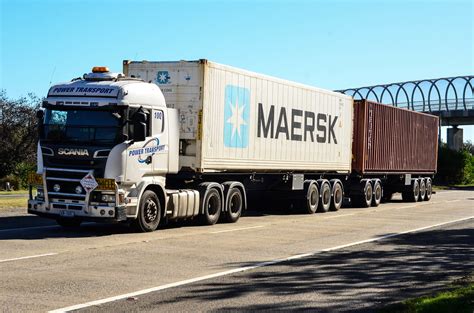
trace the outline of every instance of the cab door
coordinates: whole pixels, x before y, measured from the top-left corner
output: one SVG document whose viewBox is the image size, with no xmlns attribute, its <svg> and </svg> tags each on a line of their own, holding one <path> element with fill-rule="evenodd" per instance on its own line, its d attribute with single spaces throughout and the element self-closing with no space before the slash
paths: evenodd
<svg viewBox="0 0 474 313">
<path fill-rule="evenodd" d="M 152 112 L 151 121 L 152 137 L 154 140 L 151 154 L 153 170 L 155 174 L 166 174 L 168 171 L 168 152 L 169 148 L 168 144 L 167 127 L 166 123 L 167 117 L 166 109 L 153 109 Z"/>
<path fill-rule="evenodd" d="M 151 130 L 150 126 L 151 120 L 150 112 L 147 110 L 143 110 L 147 119 L 143 122 L 147 125 L 146 129 L 145 140 L 135 141 L 127 147 L 126 152 L 126 167 L 125 176 L 127 182 L 140 182 L 144 176 L 151 174 L 153 171 L 152 159 L 149 157 L 148 148 L 152 143 Z M 131 139 L 134 137 L 133 134 L 135 130 L 133 123 L 129 124 L 130 129 Z M 133 117 L 137 109 L 133 109 L 135 110 L 129 113 Z"/>
</svg>

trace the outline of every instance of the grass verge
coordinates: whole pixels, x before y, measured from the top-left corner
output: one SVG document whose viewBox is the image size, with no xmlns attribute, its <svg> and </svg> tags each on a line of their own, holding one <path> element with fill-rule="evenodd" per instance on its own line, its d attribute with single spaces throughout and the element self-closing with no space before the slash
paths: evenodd
<svg viewBox="0 0 474 313">
<path fill-rule="evenodd" d="M 449 291 L 440 292 L 434 295 L 421 297 L 407 300 L 387 307 L 379 311 L 382 313 L 446 313 L 450 312 L 465 313 L 472 313 L 474 310 L 474 284 L 472 281 L 468 285 L 458 286 L 456 288 Z"/>
<path fill-rule="evenodd" d="M 28 194 L 28 190 L 15 190 L 13 191 L 0 191 L 0 195 L 7 195 L 24 194 Z"/>
<path fill-rule="evenodd" d="M 4 209 L 19 208 L 25 208 L 27 207 L 27 203 L 28 197 L 0 197 L 0 210 Z"/>
</svg>

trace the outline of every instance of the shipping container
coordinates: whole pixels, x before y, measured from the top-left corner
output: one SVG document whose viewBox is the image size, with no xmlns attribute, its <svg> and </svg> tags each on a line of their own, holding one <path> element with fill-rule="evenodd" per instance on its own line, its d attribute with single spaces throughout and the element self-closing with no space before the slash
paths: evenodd
<svg viewBox="0 0 474 313">
<path fill-rule="evenodd" d="M 353 101 L 349 96 L 255 73 L 204 60 L 196 61 L 166 62 L 124 62 L 124 74 L 156 83 L 163 93 L 168 107 L 179 109 L 180 123 L 180 164 L 182 168 L 190 168 L 201 172 L 216 171 L 312 171 L 349 173 L 351 169 L 351 150 Z"/>
<path fill-rule="evenodd" d="M 382 173 L 419 174 L 426 174 L 435 173 L 437 164 L 438 132 L 439 119 L 435 116 L 363 100 L 355 100 L 354 105 L 354 131 L 352 148 L 353 154 L 352 171 L 362 174 Z"/>
</svg>

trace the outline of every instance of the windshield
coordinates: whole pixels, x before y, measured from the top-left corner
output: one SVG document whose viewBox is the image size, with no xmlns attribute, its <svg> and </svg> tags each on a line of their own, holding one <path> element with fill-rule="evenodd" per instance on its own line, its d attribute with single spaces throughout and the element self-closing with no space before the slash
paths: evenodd
<svg viewBox="0 0 474 313">
<path fill-rule="evenodd" d="M 44 128 L 44 140 L 48 141 L 86 142 L 90 143 L 107 144 L 115 143 L 119 140 L 121 132 L 121 116 L 118 112 L 81 109 L 47 109 L 45 113 Z"/>
</svg>

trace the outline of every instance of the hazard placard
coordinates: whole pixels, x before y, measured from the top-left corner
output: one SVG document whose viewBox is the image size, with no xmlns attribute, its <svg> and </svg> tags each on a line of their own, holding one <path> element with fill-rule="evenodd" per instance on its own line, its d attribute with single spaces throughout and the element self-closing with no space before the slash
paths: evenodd
<svg viewBox="0 0 474 313">
<path fill-rule="evenodd" d="M 88 193 L 95 189 L 98 185 L 98 184 L 93 175 L 89 173 L 89 174 L 82 178 L 80 182 L 83 187 Z"/>
</svg>

